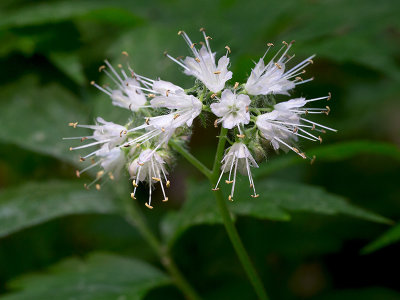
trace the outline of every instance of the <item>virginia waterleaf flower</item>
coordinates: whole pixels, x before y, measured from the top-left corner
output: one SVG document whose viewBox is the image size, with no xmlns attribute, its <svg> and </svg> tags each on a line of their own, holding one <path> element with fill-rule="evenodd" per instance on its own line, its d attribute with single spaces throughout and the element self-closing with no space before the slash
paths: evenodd
<svg viewBox="0 0 400 300">
<path fill-rule="evenodd" d="M 95 87 L 110 96 L 113 105 L 131 110 L 133 116 L 128 120 L 124 120 L 119 124 L 106 121 L 99 116 L 95 125 L 81 125 L 76 122 L 69 124 L 75 128 L 85 128 L 93 131 L 90 135 L 66 138 L 83 142 L 87 140 L 92 141 L 69 149 L 71 150 L 83 150 L 95 147 L 96 149 L 81 157 L 81 162 L 90 159 L 91 164 L 76 172 L 77 177 L 90 170 L 97 170 L 95 179 L 84 187 L 89 188 L 94 185 L 100 190 L 100 181 L 105 182 L 104 178 L 115 179 L 125 169 L 130 174 L 133 186 L 132 199 L 136 199 L 136 193 L 139 183 L 147 182 L 149 189 L 149 197 L 145 205 L 152 210 L 152 191 L 159 183 L 163 196 L 162 202 L 169 200 L 164 189 L 170 185 L 167 177 L 174 154 L 169 142 L 184 144 L 189 140 L 194 120 L 201 115 L 213 113 L 217 118 L 214 123 L 216 127 L 220 124 L 229 131 L 227 136 L 222 137 L 230 143 L 221 162 L 221 173 L 214 189 L 218 189 L 224 174 L 228 172 L 228 178 L 225 182 L 232 185 L 228 199 L 233 200 L 238 172 L 247 176 L 252 190 L 252 197 L 258 197 L 250 168 L 258 167 L 257 160 L 261 161 L 269 148 L 264 145 L 269 144 L 275 150 L 293 151 L 303 158 L 308 158 L 306 154 L 300 151 L 297 145 L 299 138 L 322 142 L 321 134 L 336 130 L 307 119 L 314 114 L 329 114 L 330 107 L 319 108 L 305 108 L 307 103 L 323 100 L 330 100 L 331 95 L 313 99 L 297 98 L 276 103 L 275 94 L 288 95 L 298 85 L 312 80 L 312 78 L 304 80 L 300 77 L 306 66 L 312 63 L 313 55 L 291 68 L 287 66 L 294 56 L 287 56 L 293 44 L 284 42 L 282 46 L 265 66 L 264 60 L 273 45 L 268 43 L 268 50 L 255 66 L 246 83 L 231 86 L 226 83 L 232 76 L 232 72 L 228 71 L 230 49 L 227 45 L 227 53 L 216 62 L 216 54 L 212 52 L 209 43 L 210 37 L 201 29 L 204 39 L 199 50 L 184 31 L 179 31 L 191 50 L 194 57 L 189 57 L 176 59 L 166 54 L 172 60 L 183 68 L 185 74 L 193 76 L 198 80 L 191 88 L 185 89 L 168 81 L 159 79 L 154 80 L 134 72 L 128 63 L 125 68 L 120 64 L 116 69 L 106 60 L 99 70 L 107 75 L 113 83 L 113 89 L 107 85 L 101 86 L 93 81 Z M 129 57 L 126 52 L 122 52 L 125 57 Z M 208 116 L 201 116 L 205 121 Z M 251 153 L 256 153 L 255 159 Z"/>
</svg>

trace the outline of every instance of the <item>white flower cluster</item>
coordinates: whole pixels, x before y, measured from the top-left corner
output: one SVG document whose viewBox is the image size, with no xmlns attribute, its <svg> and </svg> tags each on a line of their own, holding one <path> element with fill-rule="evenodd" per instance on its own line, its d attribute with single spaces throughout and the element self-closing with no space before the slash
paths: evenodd
<svg viewBox="0 0 400 300">
<path fill-rule="evenodd" d="M 230 47 L 226 47 L 226 54 L 216 61 L 216 53 L 211 50 L 209 42 L 211 38 L 201 29 L 205 41 L 199 43 L 201 47 L 191 41 L 184 31 L 179 32 L 191 50 L 193 57 L 175 58 L 166 53 L 166 56 L 183 68 L 183 73 L 197 78 L 194 87 L 186 90 L 162 79 L 153 80 L 135 73 L 129 65 L 125 68 L 118 64 L 118 71 L 107 61 L 98 69 L 107 75 L 115 84 L 114 88 L 99 85 L 94 82 L 92 84 L 111 98 L 113 105 L 132 111 L 132 117 L 124 126 L 97 118 L 96 125 L 81 125 L 77 123 L 69 123 L 74 127 L 81 127 L 93 130 L 92 135 L 67 139 L 93 140 L 92 142 L 69 149 L 76 150 L 97 146 L 95 150 L 81 157 L 82 162 L 91 158 L 92 164 L 77 173 L 78 176 L 89 169 L 100 167 L 95 180 L 85 187 L 94 185 L 100 190 L 99 181 L 107 174 L 112 181 L 124 168 L 128 170 L 133 184 L 133 191 L 130 196 L 134 199 L 139 182 L 147 182 L 149 189 L 149 198 L 145 205 L 152 209 L 151 202 L 152 190 L 155 184 L 160 184 L 164 201 L 168 200 L 165 190 L 170 184 L 167 175 L 171 163 L 172 151 L 168 145 L 170 138 L 185 143 L 194 119 L 202 113 L 212 113 L 216 116 L 215 127 L 219 124 L 230 130 L 227 140 L 231 145 L 226 151 L 222 160 L 221 174 L 214 190 L 218 188 L 224 173 L 229 173 L 226 183 L 233 185 L 228 200 L 233 200 L 237 171 L 248 176 L 253 198 L 257 195 L 250 167 L 259 167 L 252 153 L 265 151 L 266 140 L 276 150 L 293 151 L 303 158 L 308 157 L 295 146 L 299 137 L 313 141 L 323 141 L 320 136 L 309 131 L 324 133 L 328 130 L 335 130 L 306 119 L 305 116 L 312 114 L 328 114 L 330 110 L 328 106 L 324 108 L 305 108 L 307 103 L 322 100 L 330 100 L 330 95 L 313 99 L 298 98 L 276 103 L 276 95 L 288 95 L 298 85 L 312 80 L 312 78 L 304 80 L 300 76 L 306 66 L 313 63 L 312 56 L 289 69 L 285 67 L 294 56 L 287 55 L 293 43 L 284 43 L 267 64 L 263 61 L 274 44 L 268 44 L 268 49 L 252 70 L 247 82 L 243 84 L 236 83 L 231 87 L 225 83 L 232 78 L 232 72 L 228 71 Z"/>
</svg>

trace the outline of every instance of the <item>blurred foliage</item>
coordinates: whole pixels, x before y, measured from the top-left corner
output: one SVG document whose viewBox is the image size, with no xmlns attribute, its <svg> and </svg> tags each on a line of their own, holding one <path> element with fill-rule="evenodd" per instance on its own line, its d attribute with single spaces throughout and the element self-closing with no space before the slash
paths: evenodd
<svg viewBox="0 0 400 300">
<path fill-rule="evenodd" d="M 116 64 L 124 61 L 120 51 L 128 51 L 130 63 L 144 76 L 164 78 L 186 87 L 192 79 L 183 75 L 177 67 L 163 56 L 165 49 L 173 56 L 188 54 L 185 44 L 175 33 L 182 28 L 195 40 L 200 39 L 199 28 L 204 26 L 213 38 L 211 47 L 222 54 L 225 45 L 230 45 L 233 80 L 244 81 L 250 72 L 253 62 L 264 53 L 267 42 L 296 41 L 293 50 L 299 58 L 316 52 L 315 62 L 307 71 L 317 79 L 301 87 L 299 95 L 310 97 L 324 95 L 330 90 L 333 95 L 330 117 L 322 119 L 325 125 L 339 129 L 338 133 L 328 135 L 321 146 L 304 142 L 302 148 L 309 154 L 318 156 L 312 167 L 296 156 L 270 153 L 255 175 L 261 198 L 249 198 L 246 178 L 241 178 L 234 202 L 229 204 L 241 235 L 272 299 L 400 299 L 400 289 L 395 274 L 399 269 L 399 225 L 389 228 L 388 223 L 400 220 L 399 183 L 400 139 L 400 3 L 395 0 L 312 0 L 260 1 L 218 0 L 193 1 L 173 0 L 141 1 L 106 0 L 92 1 L 43 1 L 3 0 L 0 4 L 0 60 L 3 70 L 0 75 L 0 290 L 4 299 L 181 299 L 181 295 L 162 272 L 156 257 L 135 230 L 129 226 L 121 215 L 120 195 L 130 187 L 127 179 L 120 178 L 118 192 L 106 187 L 100 191 L 85 191 L 82 185 L 89 177 L 73 180 L 78 158 L 68 151 L 69 143 L 61 139 L 74 134 L 67 124 L 74 121 L 91 122 L 99 115 L 114 122 L 127 114 L 121 109 L 112 107 L 109 99 L 90 86 L 90 80 L 105 81 L 97 71 L 106 57 Z M 187 163 L 179 159 L 171 179 L 172 183 L 168 205 L 158 205 L 154 211 L 144 212 L 151 225 L 166 242 L 187 278 L 206 299 L 254 299 L 254 295 L 226 236 L 209 187 L 195 171 L 191 172 Z M 190 146 L 192 153 L 210 167 L 216 142 L 216 130 L 196 125 Z"/>
</svg>

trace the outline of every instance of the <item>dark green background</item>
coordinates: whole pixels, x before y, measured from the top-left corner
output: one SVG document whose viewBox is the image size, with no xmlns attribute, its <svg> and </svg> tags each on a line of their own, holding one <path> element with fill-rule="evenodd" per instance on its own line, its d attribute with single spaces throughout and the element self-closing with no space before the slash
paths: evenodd
<svg viewBox="0 0 400 300">
<path fill-rule="evenodd" d="M 105 192 L 91 194 L 91 208 L 56 214 L 61 205 L 68 211 L 71 188 L 78 194 L 87 178 L 75 180 L 76 156 L 68 151 L 69 145 L 62 137 L 76 135 L 67 122 L 92 123 L 98 114 L 109 120 L 125 123 L 126 111 L 112 107 L 108 98 L 89 85 L 90 80 L 104 82 L 105 78 L 96 71 L 106 57 L 116 64 L 124 61 L 120 51 L 129 51 L 131 63 L 140 74 L 153 78 L 160 77 L 188 88 L 193 81 L 181 73 L 179 68 L 162 55 L 166 49 L 173 57 L 189 53 L 177 30 L 185 30 L 195 42 L 201 39 L 199 28 L 204 26 L 213 38 L 211 46 L 220 55 L 228 44 L 232 50 L 231 59 L 232 81 L 245 81 L 255 61 L 265 52 L 267 42 L 296 41 L 292 49 L 299 60 L 315 52 L 314 64 L 306 69 L 315 80 L 297 89 L 296 96 L 317 97 L 332 91 L 331 114 L 315 119 L 339 131 L 327 134 L 321 147 L 344 142 L 343 150 L 330 150 L 328 159 L 317 160 L 312 166 L 298 158 L 295 163 L 260 176 L 256 181 L 266 195 L 269 190 L 262 187 L 269 180 L 322 186 L 331 193 L 342 195 L 356 205 L 396 221 L 400 218 L 399 186 L 400 102 L 400 1 L 345 0 L 271 1 L 182 1 L 38 1 L 2 0 L 0 4 L 0 179 L 0 229 L 5 231 L 0 240 L 0 294 L 22 287 L 18 283 L 5 284 L 29 272 L 46 272 L 47 268 L 67 257 L 85 256 L 98 250 L 139 258 L 161 268 L 152 252 L 138 234 L 117 213 Z M 362 248 L 388 230 L 390 226 L 341 215 L 314 214 L 310 208 L 304 212 L 293 212 L 290 222 L 260 220 L 255 213 L 241 213 L 237 220 L 238 229 L 272 299 L 400 299 L 399 268 L 399 244 L 394 244 L 369 254 L 359 254 Z M 212 220 L 208 224 L 189 228 L 175 242 L 172 252 L 186 277 L 206 299 L 256 299 L 221 225 L 211 225 Z M 144 213 L 157 231 L 160 220 L 167 227 L 166 213 L 179 209 L 187 193 L 199 203 L 207 197 L 200 185 L 188 184 L 188 177 L 201 181 L 202 177 L 180 158 L 172 174 L 168 205 L 155 202 L 155 209 Z M 20 191 L 28 196 L 17 208 L 26 212 L 26 220 L 34 220 L 29 207 L 47 196 L 35 195 L 36 185 L 44 190 L 75 179 L 71 187 L 55 188 L 55 195 L 46 193 L 53 209 L 36 213 L 45 218 L 6 232 L 9 225 L 2 221 L 6 213 L 7 200 Z M 216 132 L 212 125 L 205 129 L 197 121 L 190 144 L 191 151 L 210 167 L 216 146 Z M 144 299 L 181 299 L 181 294 L 172 286 L 165 283 L 149 292 Z M 268 162 L 260 165 L 263 170 L 286 157 L 268 152 Z M 43 281 L 21 285 L 28 293 L 16 299 L 30 299 L 29 290 Z M 319 145 L 301 142 L 302 150 L 318 149 Z M 129 187 L 128 179 L 122 178 L 118 184 L 122 187 Z M 353 154 L 345 155 L 349 145 L 356 146 Z M 64 217 L 44 222 L 53 213 Z M 146 198 L 144 191 L 138 201 L 143 204 Z M 54 290 L 54 299 L 65 299 Z M 247 202 L 254 199 L 243 198 L 237 201 Z"/>
</svg>

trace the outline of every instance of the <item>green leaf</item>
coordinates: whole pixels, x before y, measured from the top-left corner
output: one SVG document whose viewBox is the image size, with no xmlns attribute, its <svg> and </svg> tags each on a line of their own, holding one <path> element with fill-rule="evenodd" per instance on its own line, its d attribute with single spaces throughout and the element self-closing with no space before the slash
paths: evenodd
<svg viewBox="0 0 400 300">
<path fill-rule="evenodd" d="M 322 161 L 328 161 L 328 162 L 344 160 L 362 154 L 386 156 L 400 162 L 400 150 L 396 145 L 375 141 L 359 141 L 343 142 L 325 146 L 320 146 L 306 152 L 310 156 L 316 155 L 316 159 L 315 163 Z M 304 164 L 304 160 L 293 154 L 294 155 L 288 155 L 277 157 L 265 164 L 260 168 L 253 171 L 254 177 L 261 177 L 266 176 L 278 170 L 298 164 Z"/>
<path fill-rule="evenodd" d="M 135 300 L 144 298 L 148 291 L 156 287 L 165 285 L 170 283 L 169 279 L 161 272 L 148 264 L 135 259 L 114 255 L 102 253 L 90 254 L 85 260 L 74 258 L 67 259 L 51 267 L 44 273 L 38 273 L 24 276 L 11 282 L 8 286 L 15 291 L 10 294 L 0 297 L 3 300 L 11 300 L 28 299 L 32 300 L 55 299 L 97 300 L 118 299 L 124 299 Z"/>
<path fill-rule="evenodd" d="M 85 135 L 87 131 L 79 129 L 79 133 L 71 127 L 67 126 L 69 122 L 74 122 L 87 123 L 88 121 L 82 105 L 81 106 L 76 97 L 67 90 L 56 84 L 40 86 L 37 79 L 31 76 L 23 79 L 15 83 L 7 85 L 0 90 L 0 118 L 3 124 L 7 124 L 7 126 L 0 126 L 0 142 L 15 144 L 23 148 L 52 156 L 65 161 L 77 163 L 79 161 L 77 153 L 73 153 L 69 151 L 70 141 L 63 141 L 62 138 L 72 136 L 81 135 Z"/>
<path fill-rule="evenodd" d="M 105 190 L 100 191 L 94 190 L 84 190 L 82 183 L 63 181 L 52 181 L 43 183 L 28 183 L 22 186 L 6 189 L 0 193 L 0 238 L 9 235 L 19 230 L 45 222 L 58 217 L 75 214 L 89 213 L 108 214 L 117 213 L 121 211 L 119 203 Z"/>
<path fill-rule="evenodd" d="M 387 246 L 397 242 L 400 241 L 400 224 L 397 224 L 397 225 L 391 228 L 382 235 L 377 239 L 369 244 L 363 248 L 361 252 L 365 254 L 371 253 L 380 249 Z"/>
<path fill-rule="evenodd" d="M 322 188 L 296 183 L 291 183 L 274 180 L 265 179 L 256 181 L 255 184 L 260 197 L 256 198 L 251 198 L 248 183 L 246 178 L 242 177 L 238 179 L 233 202 L 228 202 L 229 208 L 236 215 L 255 217 L 255 218 L 279 221 L 286 221 L 290 220 L 290 216 L 289 212 L 301 212 L 331 215 L 341 214 L 359 218 L 370 221 L 382 223 L 389 223 L 389 220 L 381 216 L 350 204 L 346 199 L 340 196 L 331 194 L 327 192 Z M 179 212 L 173 212 L 168 214 L 161 223 L 161 228 L 167 240 L 171 244 L 191 226 L 202 224 L 221 224 L 222 220 L 219 214 L 217 206 L 210 187 L 207 182 L 201 182 L 195 181 L 190 183 L 188 190 L 187 200 Z M 222 187 L 225 195 L 230 194 L 226 185 Z"/>
</svg>

